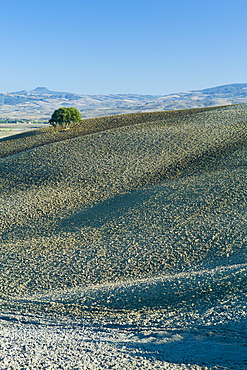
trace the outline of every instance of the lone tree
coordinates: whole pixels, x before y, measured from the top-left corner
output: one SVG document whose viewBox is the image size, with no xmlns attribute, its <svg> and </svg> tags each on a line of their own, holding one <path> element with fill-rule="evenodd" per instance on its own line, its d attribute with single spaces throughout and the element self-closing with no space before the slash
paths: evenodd
<svg viewBox="0 0 247 370">
<path fill-rule="evenodd" d="M 54 111 L 49 122 L 52 126 L 63 125 L 64 125 L 66 128 L 69 124 L 74 123 L 81 121 L 82 117 L 80 113 L 76 108 L 70 107 L 68 108 L 62 107 Z"/>
</svg>

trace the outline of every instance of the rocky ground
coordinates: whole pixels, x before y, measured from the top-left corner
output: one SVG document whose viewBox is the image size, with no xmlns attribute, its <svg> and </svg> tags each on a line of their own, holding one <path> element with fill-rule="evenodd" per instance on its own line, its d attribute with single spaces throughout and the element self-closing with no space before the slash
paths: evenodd
<svg viewBox="0 0 247 370">
<path fill-rule="evenodd" d="M 246 126 L 247 110 L 245 104 L 173 116 L 101 132 L 46 143 L 29 146 L 27 136 L 0 141 L 0 183 L 1 191 L 0 214 L 1 219 L 0 326 L 2 340 L 0 350 L 0 368 L 7 369 L 35 368 L 88 369 L 235 369 L 242 370 L 247 368 L 246 325 L 246 247 L 247 243 L 246 226 Z M 18 151 L 10 154 L 15 144 Z"/>
</svg>

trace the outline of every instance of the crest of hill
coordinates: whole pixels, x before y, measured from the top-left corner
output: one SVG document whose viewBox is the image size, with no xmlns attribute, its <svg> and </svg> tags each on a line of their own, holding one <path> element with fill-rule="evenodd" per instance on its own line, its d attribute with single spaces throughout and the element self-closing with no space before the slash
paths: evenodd
<svg viewBox="0 0 247 370">
<path fill-rule="evenodd" d="M 206 108 L 182 109 L 182 110 L 136 113 L 116 115 L 85 119 L 79 124 L 71 125 L 69 129 L 67 130 L 60 128 L 47 127 L 31 131 L 5 138 L 0 140 L 0 158 L 4 157 L 47 144 L 77 137 L 126 126 L 131 126 L 142 123 L 162 121 L 162 120 L 167 121 L 167 124 L 176 124 L 181 118 L 185 118 L 198 113 L 203 112 L 201 113 L 225 107 L 208 107 Z"/>
</svg>

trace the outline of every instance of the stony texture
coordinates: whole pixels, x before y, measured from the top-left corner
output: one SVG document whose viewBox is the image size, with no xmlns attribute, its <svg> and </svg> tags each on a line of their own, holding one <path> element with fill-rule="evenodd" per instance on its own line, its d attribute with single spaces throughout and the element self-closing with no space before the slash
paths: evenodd
<svg viewBox="0 0 247 370">
<path fill-rule="evenodd" d="M 109 328 L 122 326 L 129 333 L 150 331 L 147 336 L 139 336 L 137 342 L 150 342 L 160 330 L 176 331 L 171 342 L 178 341 L 189 354 L 181 357 L 179 353 L 170 355 L 156 344 L 155 367 L 169 369 L 166 359 L 173 364 L 171 369 L 207 369 L 244 369 L 247 350 L 245 342 L 238 339 L 246 336 L 246 281 L 247 277 L 246 250 L 247 240 L 246 223 L 247 107 L 243 105 L 232 107 L 178 114 L 153 121 L 77 137 L 40 146 L 11 155 L 6 155 L 6 145 L 14 145 L 15 139 L 5 141 L 4 156 L 0 161 L 0 182 L 1 192 L 0 213 L 1 269 L 0 274 L 1 306 L 3 321 L 14 320 L 14 331 L 19 329 L 17 323 L 23 320 L 29 329 L 26 315 L 33 315 L 36 321 L 45 317 L 57 327 L 65 320 L 71 320 L 77 329 L 81 319 L 85 325 L 96 325 Z M 204 353 L 200 359 L 192 349 L 202 335 L 204 342 L 217 347 L 213 360 Z M 224 355 L 224 337 L 230 337 L 235 358 Z M 155 368 L 153 363 L 138 362 L 132 368 Z M 129 349 L 124 357 L 130 366 L 134 355 Z M 114 352 L 113 368 L 118 368 L 117 352 Z M 171 334 L 163 334 L 162 343 L 169 340 Z M 83 364 L 89 369 L 105 368 Z M 58 344 L 61 357 L 64 349 Z M 173 351 L 178 352 L 178 347 L 174 344 Z M 241 359 L 237 349 L 241 345 Z M 221 339 L 217 346 L 217 333 Z M 74 341 L 73 334 L 68 341 Z M 109 365 L 106 354 L 105 364 Z M 179 335 L 187 339 L 182 341 Z"/>
</svg>

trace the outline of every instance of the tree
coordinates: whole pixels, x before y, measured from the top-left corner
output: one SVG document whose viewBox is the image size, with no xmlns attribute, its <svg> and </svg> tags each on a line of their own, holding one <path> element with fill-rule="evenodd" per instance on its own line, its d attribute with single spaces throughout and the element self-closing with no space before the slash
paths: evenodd
<svg viewBox="0 0 247 370">
<path fill-rule="evenodd" d="M 82 117 L 80 113 L 76 108 L 70 107 L 68 108 L 62 107 L 54 111 L 49 122 L 52 126 L 63 125 L 64 125 L 66 128 L 69 124 L 74 123 L 81 121 Z"/>
</svg>

